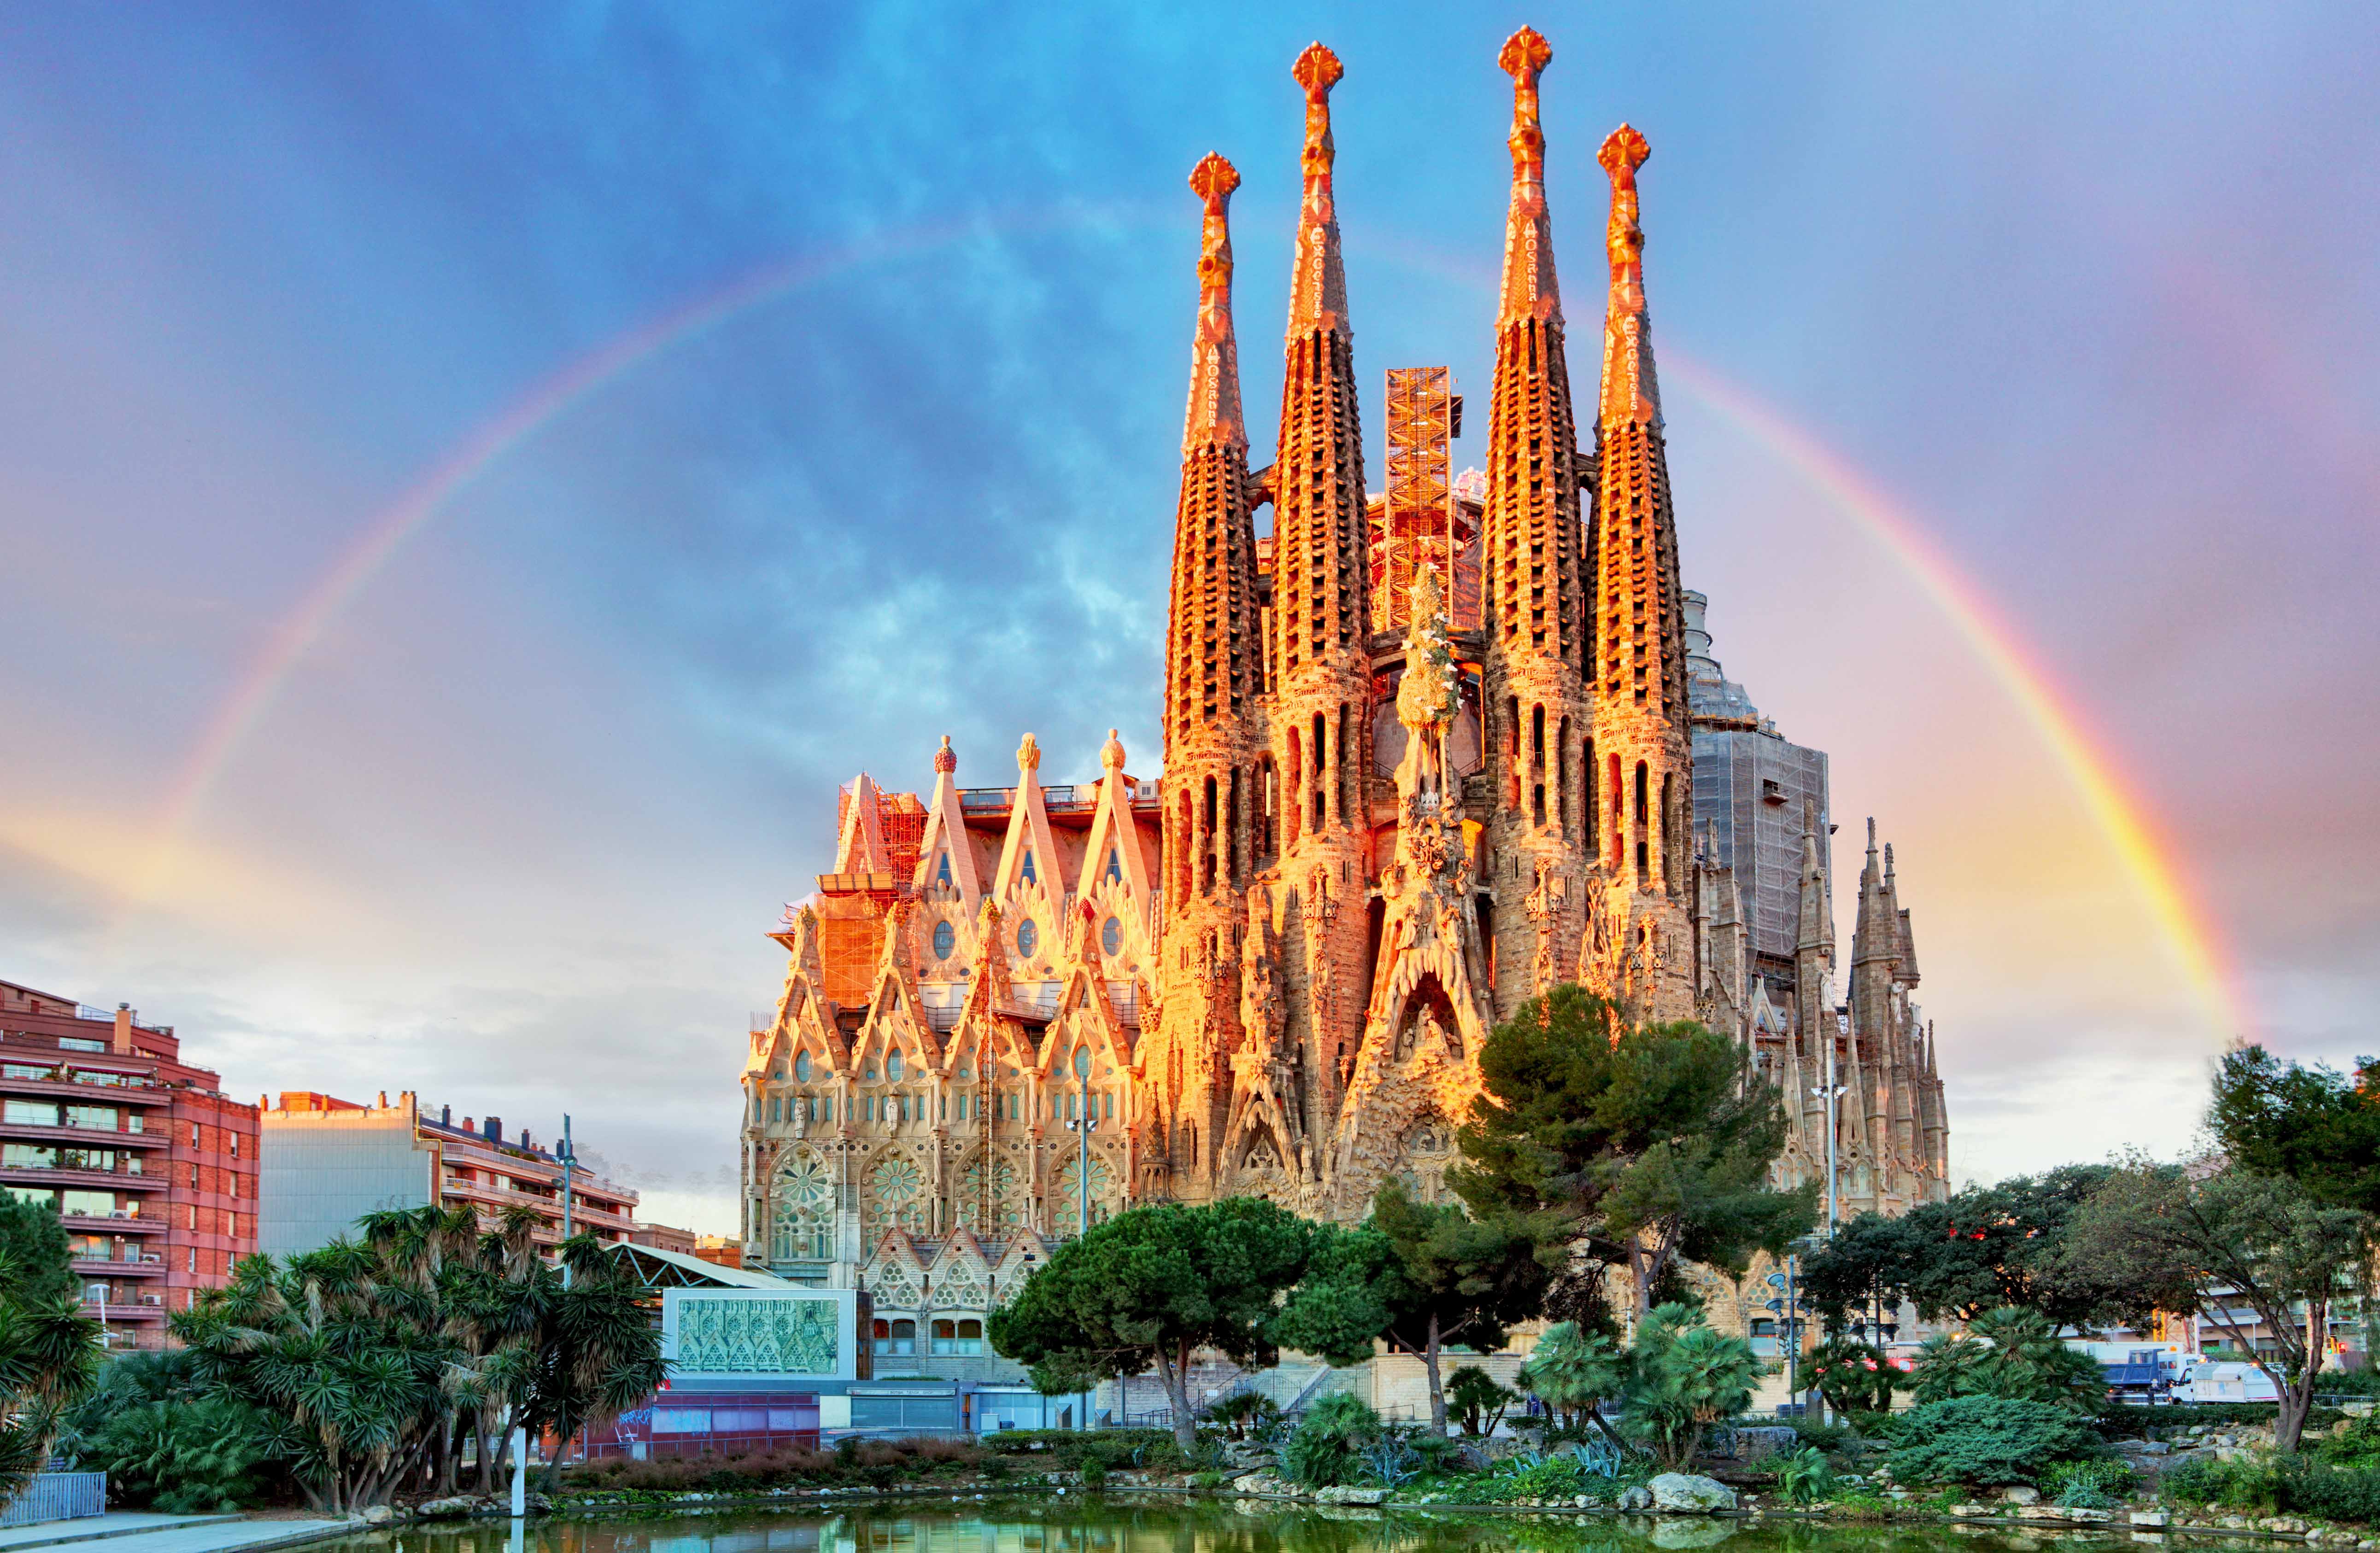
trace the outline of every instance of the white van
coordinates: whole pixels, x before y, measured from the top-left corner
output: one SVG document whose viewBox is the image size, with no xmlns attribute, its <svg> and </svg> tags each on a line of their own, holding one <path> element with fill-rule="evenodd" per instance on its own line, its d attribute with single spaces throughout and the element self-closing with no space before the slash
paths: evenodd
<svg viewBox="0 0 2380 1553">
<path fill-rule="evenodd" d="M 2278 1391 L 2271 1378 L 2255 1365 L 2241 1361 L 2225 1361 L 2202 1358 L 2188 1367 L 2181 1384 L 2173 1390 L 2175 1401 L 2190 1402 L 2277 1402 Z"/>
</svg>

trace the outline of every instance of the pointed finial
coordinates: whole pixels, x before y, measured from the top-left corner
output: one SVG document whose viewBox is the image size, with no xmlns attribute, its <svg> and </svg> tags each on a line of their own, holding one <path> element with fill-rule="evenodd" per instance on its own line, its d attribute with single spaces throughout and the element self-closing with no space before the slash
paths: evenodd
<svg viewBox="0 0 2380 1553">
<path fill-rule="evenodd" d="M 1658 424 L 1660 415 L 1642 269 L 1643 236 L 1636 174 L 1650 154 L 1645 137 L 1625 122 L 1604 141 L 1597 159 L 1609 176 L 1612 192 L 1607 232 L 1607 251 L 1610 271 L 1601 415 L 1606 425 L 1637 422 Z"/>
<path fill-rule="evenodd" d="M 957 770 L 957 758 L 952 746 L 951 736 L 946 734 L 941 736 L 941 745 L 933 758 L 933 768 L 938 774 L 953 774 Z"/>
<path fill-rule="evenodd" d="M 1020 773 L 1038 771 L 1041 757 L 1035 735 L 1028 731 L 1024 735 L 1016 753 L 1016 758 Z"/>
<path fill-rule="evenodd" d="M 1232 163 L 1211 152 L 1195 166 L 1189 185 L 1204 205 L 1201 252 L 1198 262 L 1199 309 L 1184 445 L 1185 458 L 1201 444 L 1243 448 L 1246 445 L 1232 309 L 1233 263 L 1228 226 L 1228 203 L 1241 178 Z"/>
<path fill-rule="evenodd" d="M 1548 41 L 1525 26 L 1506 40 L 1497 64 L 1514 79 L 1514 109 L 1508 144 L 1512 159 L 1513 178 L 1506 234 L 1500 325 L 1528 319 L 1561 321 L 1544 183 L 1545 136 L 1541 127 L 1538 79 L 1553 55 Z"/>
<path fill-rule="evenodd" d="M 1124 765 L 1126 757 L 1124 748 L 1120 741 L 1118 729 L 1110 728 L 1106 742 L 1101 748 L 1101 761 L 1104 770 L 1121 771 Z"/>
<path fill-rule="evenodd" d="M 1884 867 L 1884 878 L 1888 888 L 1892 883 L 1894 879 L 1894 869 L 1893 848 L 1891 843 L 1886 843 L 1883 850 Z"/>
<path fill-rule="evenodd" d="M 1871 864 L 1875 859 L 1877 852 L 1876 827 L 1875 819 L 1871 816 L 1866 820 L 1867 854 Z"/>
<path fill-rule="evenodd" d="M 1301 53 L 1292 72 L 1306 97 L 1305 142 L 1301 157 L 1304 184 L 1287 337 L 1294 340 L 1319 328 L 1347 333 L 1345 285 L 1332 186 L 1335 148 L 1331 136 L 1329 96 L 1345 74 L 1341 61 L 1333 52 L 1317 41 Z"/>
</svg>

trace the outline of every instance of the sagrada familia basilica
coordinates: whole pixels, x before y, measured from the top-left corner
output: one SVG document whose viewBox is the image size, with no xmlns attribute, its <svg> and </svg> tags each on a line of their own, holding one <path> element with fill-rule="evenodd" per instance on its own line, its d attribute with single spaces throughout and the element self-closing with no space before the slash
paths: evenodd
<svg viewBox="0 0 2380 1553">
<path fill-rule="evenodd" d="M 1205 213 L 1165 648 L 1163 776 L 1135 779 L 1111 734 L 1096 783 L 1044 787 L 1038 745 L 1025 734 L 1011 785 L 964 789 L 946 738 L 926 799 L 859 778 L 842 791 L 835 866 L 772 935 L 789 954 L 781 1000 L 743 1069 L 746 1261 L 807 1282 L 866 1286 L 892 1353 L 979 1353 L 982 1316 L 1075 1225 L 1135 1203 L 1259 1194 L 1317 1217 L 1359 1218 L 1385 1175 L 1441 1196 L 1489 1028 L 1556 982 L 1577 980 L 1649 1021 L 1696 1019 L 1742 1038 L 1795 1122 L 1779 1183 L 1825 1175 L 1829 1087 L 1837 1101 L 1841 1210 L 1898 1209 L 1947 1193 L 1947 1122 L 1934 1037 L 1911 999 L 1919 972 L 1888 847 L 1880 867 L 1871 823 L 1845 1001 L 1838 1005 L 1825 756 L 1785 742 L 1708 655 L 1701 597 L 1682 590 L 1638 223 L 1645 138 L 1623 124 L 1599 148 L 1609 192 L 1599 392 L 1579 425 L 1554 258 L 1538 92 L 1550 48 L 1524 28 L 1498 60 L 1512 79 L 1512 174 L 1484 474 L 1445 475 L 1461 409 L 1440 368 L 1390 373 L 1387 490 L 1367 493 L 1334 185 L 1330 100 L 1342 66 L 1318 43 L 1294 63 L 1306 110 L 1283 395 L 1272 464 L 1252 468 L 1232 316 L 1232 164 L 1210 154 L 1190 175 Z"/>
</svg>

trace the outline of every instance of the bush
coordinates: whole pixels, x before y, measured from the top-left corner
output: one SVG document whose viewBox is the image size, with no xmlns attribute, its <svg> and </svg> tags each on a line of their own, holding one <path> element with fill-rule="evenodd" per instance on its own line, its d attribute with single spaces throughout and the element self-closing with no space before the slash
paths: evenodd
<svg viewBox="0 0 2380 1553">
<path fill-rule="evenodd" d="M 2130 1464 L 2110 1457 L 2051 1462 L 2040 1474 L 2040 1486 L 2044 1495 L 2058 1506 L 2072 1509 L 2113 1509 L 2131 1495 L 2137 1487 L 2137 1474 Z"/>
<path fill-rule="evenodd" d="M 2342 1427 L 2313 1443 L 2313 1453 L 2321 1461 L 2330 1465 L 2344 1467 L 2380 1467 L 2380 1416 L 2347 1420 Z"/>
<path fill-rule="evenodd" d="M 1366 1469 L 1365 1450 L 1382 1434 L 1380 1417 L 1360 1399 L 1344 1393 L 1325 1397 L 1309 1411 L 1281 1450 L 1280 1462 L 1284 1474 L 1301 1486 L 1317 1488 L 1354 1483 Z"/>
<path fill-rule="evenodd" d="M 1086 1457 L 1080 1469 L 1079 1477 L 1080 1486 L 1086 1490 L 1094 1491 L 1103 1490 L 1107 1486 L 1108 1477 L 1108 1466 L 1099 1454 L 1092 1454 Z"/>
<path fill-rule="evenodd" d="M 2050 1403 L 1987 1396 L 1965 1396 L 1921 1405 L 1898 1420 L 1898 1437 L 1888 1460 L 1895 1479 L 1903 1483 L 1970 1484 L 1985 1486 L 2033 1482 L 2051 1462 L 2092 1456 L 2103 1449 L 2100 1438 L 2070 1411 Z"/>
<path fill-rule="evenodd" d="M 1207 1409 L 1204 1416 L 1207 1421 L 1227 1429 L 1234 1440 L 1267 1438 L 1282 1420 L 1282 1410 L 1272 1399 L 1257 1392 L 1242 1391 L 1220 1399 Z"/>
<path fill-rule="evenodd" d="M 1777 1490 L 1791 1504 L 1809 1504 L 1826 1497 L 1834 1487 L 1834 1474 L 1823 1451 L 1813 1446 L 1805 1446 L 1799 1450 L 1778 1459 L 1774 1465 Z"/>
<path fill-rule="evenodd" d="M 1500 1385 L 1485 1369 L 1474 1365 L 1458 1367 L 1443 1385 L 1446 1401 L 1467 1437 L 1481 1438 L 1492 1434 L 1512 1404 L 1521 1400 L 1520 1394 Z"/>
<path fill-rule="evenodd" d="M 2276 1507 L 2277 1474 L 2265 1462 L 2243 1458 L 2228 1462 L 2195 1460 L 2179 1463 L 2162 1474 L 2159 1485 L 2161 1494 L 2171 1501 L 2187 1506 L 2211 1506 L 2229 1510 L 2268 1512 Z"/>
<path fill-rule="evenodd" d="M 2062 1342 L 2045 1316 L 2028 1309 L 2006 1307 L 1979 1316 L 1971 1325 L 1972 1337 L 1941 1335 L 1924 1343 L 1910 1376 L 1910 1387 L 1920 1404 L 1965 1396 L 1985 1396 L 2053 1403 L 2084 1414 L 2097 1412 L 2106 1404 L 2107 1388 L 2103 1369 L 2088 1353 Z"/>
<path fill-rule="evenodd" d="M 1591 1492 L 1599 1479 L 1591 1480 L 1570 1452 L 1551 1453 L 1531 1450 L 1517 1453 L 1498 1464 L 1497 1470 L 1479 1480 L 1478 1495 L 1494 1503 L 1542 1498 L 1571 1498 L 1583 1492 Z"/>
<path fill-rule="evenodd" d="M 2279 1506 L 2290 1513 L 2367 1523 L 2380 1521 L 2380 1471 L 2362 1468 L 2340 1468 L 2301 1459 L 2284 1463 L 2275 1474 Z"/>
<path fill-rule="evenodd" d="M 151 1401 L 124 1407 L 78 1441 L 75 1457 L 84 1469 L 107 1472 L 111 1494 L 124 1501 L 171 1513 L 215 1513 L 237 1510 L 262 1498 L 261 1478 L 293 1442 L 283 1440 L 273 1418 L 242 1402 L 220 1398 Z"/>
<path fill-rule="evenodd" d="M 1681 1470 L 1701 1443 L 1709 1426 L 1738 1415 L 1748 1406 L 1762 1365 L 1744 1339 L 1718 1332 L 1705 1324 L 1699 1311 L 1683 1304 L 1657 1306 L 1641 1324 L 1630 1352 L 1633 1371 L 1627 1389 L 1623 1429 L 1650 1448 L 1668 1470 Z"/>
</svg>

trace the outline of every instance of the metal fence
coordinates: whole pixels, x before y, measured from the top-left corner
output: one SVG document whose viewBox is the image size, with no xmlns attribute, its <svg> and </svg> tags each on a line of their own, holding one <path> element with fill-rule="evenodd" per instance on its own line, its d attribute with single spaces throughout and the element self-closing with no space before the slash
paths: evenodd
<svg viewBox="0 0 2380 1553">
<path fill-rule="evenodd" d="M 24 1491 L 0 1508 L 0 1528 L 12 1528 L 77 1518 L 100 1516 L 104 1513 L 106 1477 L 104 1473 L 42 1472 L 35 1474 Z"/>
</svg>

